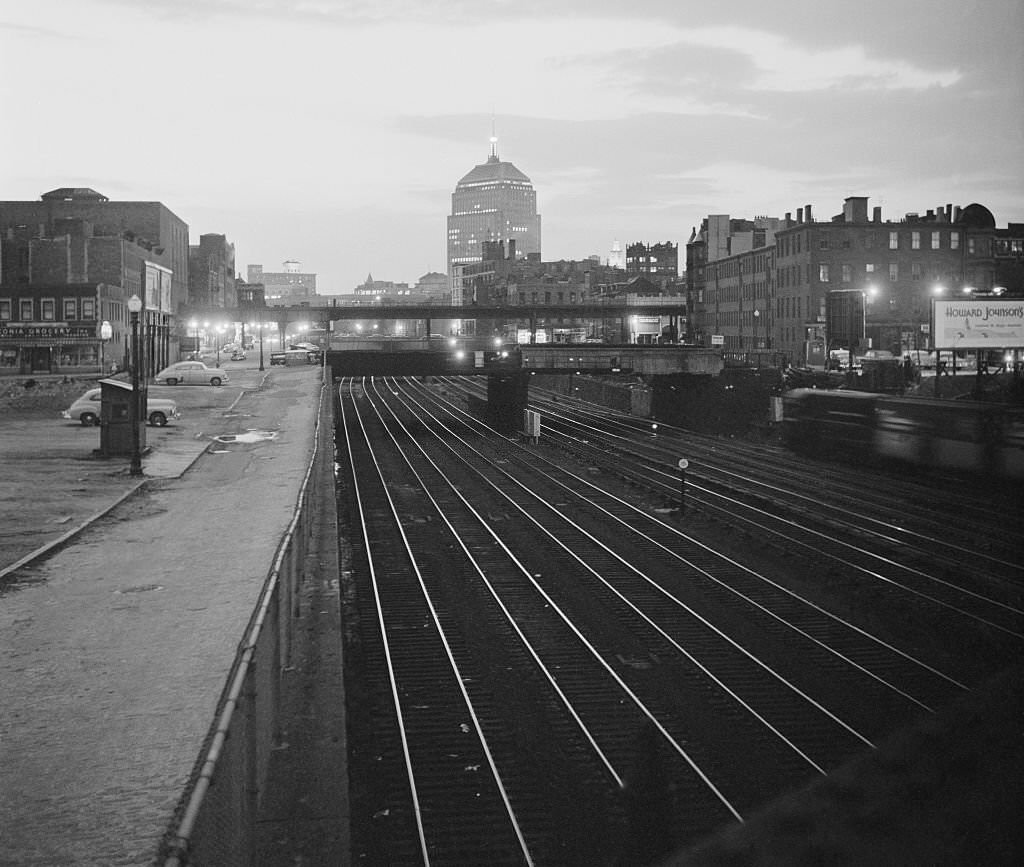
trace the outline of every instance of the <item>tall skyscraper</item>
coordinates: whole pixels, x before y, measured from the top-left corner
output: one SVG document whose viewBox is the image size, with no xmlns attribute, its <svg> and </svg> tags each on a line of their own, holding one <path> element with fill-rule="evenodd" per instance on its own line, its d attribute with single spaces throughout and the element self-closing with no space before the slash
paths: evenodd
<svg viewBox="0 0 1024 867">
<path fill-rule="evenodd" d="M 500 160 L 497 154 L 497 137 L 491 136 L 491 154 L 485 163 L 476 166 L 458 182 L 452 196 L 452 209 L 447 221 L 447 252 L 449 277 L 455 278 L 462 265 L 482 261 L 484 242 L 503 241 L 507 247 L 509 241 L 514 240 L 517 255 L 523 257 L 541 252 L 541 217 L 537 212 L 536 193 L 529 178 L 511 163 Z"/>
</svg>

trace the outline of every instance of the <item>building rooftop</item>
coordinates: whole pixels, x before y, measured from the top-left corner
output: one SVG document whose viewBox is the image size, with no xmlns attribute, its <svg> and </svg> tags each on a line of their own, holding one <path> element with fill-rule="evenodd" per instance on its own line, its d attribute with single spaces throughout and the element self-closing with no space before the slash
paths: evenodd
<svg viewBox="0 0 1024 867">
<path fill-rule="evenodd" d="M 90 188 L 59 188 L 42 194 L 41 200 L 46 201 L 51 201 L 55 200 L 60 201 L 90 201 L 105 202 L 110 200 L 107 197 Z"/>
<path fill-rule="evenodd" d="M 485 163 L 477 165 L 458 182 L 457 187 L 487 183 L 510 181 L 529 184 L 531 179 L 509 162 L 501 161 L 497 154 L 492 154 Z"/>
</svg>

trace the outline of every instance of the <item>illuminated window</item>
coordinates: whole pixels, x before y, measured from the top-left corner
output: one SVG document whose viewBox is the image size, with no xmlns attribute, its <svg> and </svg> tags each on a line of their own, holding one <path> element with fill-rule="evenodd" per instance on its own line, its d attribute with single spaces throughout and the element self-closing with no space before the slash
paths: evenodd
<svg viewBox="0 0 1024 867">
<path fill-rule="evenodd" d="M 865 271 L 869 274 L 874 273 L 875 269 L 875 264 L 871 263 L 867 263 L 865 266 Z"/>
<path fill-rule="evenodd" d="M 851 281 L 852 277 L 852 267 L 848 264 L 842 264 L 842 282 L 847 283 Z"/>
<path fill-rule="evenodd" d="M 959 231 L 950 231 L 950 249 L 953 250 L 959 249 L 960 243 L 960 235 Z"/>
<path fill-rule="evenodd" d="M 82 299 L 82 319 L 91 320 L 96 318 L 96 314 L 95 299 Z"/>
<path fill-rule="evenodd" d="M 898 249 L 898 232 L 892 230 L 889 234 L 889 249 Z"/>
<path fill-rule="evenodd" d="M 897 263 L 889 263 L 889 280 L 893 282 L 897 282 L 899 278 L 899 267 Z"/>
<path fill-rule="evenodd" d="M 940 249 L 940 241 L 941 233 L 938 231 L 933 231 L 931 234 L 931 249 Z"/>
<path fill-rule="evenodd" d="M 52 322 L 55 321 L 56 301 L 51 298 L 46 298 L 41 300 L 41 317 L 42 321 Z"/>
<path fill-rule="evenodd" d="M 77 319 L 77 303 L 75 298 L 66 298 L 63 302 L 63 317 L 65 321 Z"/>
<path fill-rule="evenodd" d="M 826 283 L 830 282 L 830 272 L 829 265 L 825 264 L 819 264 L 819 282 Z"/>
<path fill-rule="evenodd" d="M 19 317 L 20 321 L 32 321 L 33 317 L 33 303 L 31 299 L 21 299 L 19 302 Z"/>
<path fill-rule="evenodd" d="M 920 249 L 921 240 L 921 236 L 919 231 L 915 231 L 911 233 L 911 248 L 915 250 Z"/>
<path fill-rule="evenodd" d="M 10 321 L 12 316 L 12 304 L 11 299 L 0 299 L 0 321 Z"/>
</svg>

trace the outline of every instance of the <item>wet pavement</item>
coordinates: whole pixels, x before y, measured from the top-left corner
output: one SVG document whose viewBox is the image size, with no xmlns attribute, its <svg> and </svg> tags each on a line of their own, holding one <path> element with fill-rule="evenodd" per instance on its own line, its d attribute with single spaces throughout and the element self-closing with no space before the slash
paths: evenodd
<svg viewBox="0 0 1024 867">
<path fill-rule="evenodd" d="M 6 421 L 0 426 L 0 450 L 5 478 L 0 503 L 0 801 L 0 865 L 109 865 L 150 863 L 198 755 L 231 664 L 279 542 L 289 523 L 311 453 L 321 376 L 318 368 L 281 368 L 260 372 L 253 367 L 232 369 L 229 386 L 150 387 L 179 401 L 185 416 L 165 428 L 148 428 L 142 481 L 127 474 L 127 458 L 96 459 L 100 428 L 87 428 L 59 418 Z"/>
</svg>

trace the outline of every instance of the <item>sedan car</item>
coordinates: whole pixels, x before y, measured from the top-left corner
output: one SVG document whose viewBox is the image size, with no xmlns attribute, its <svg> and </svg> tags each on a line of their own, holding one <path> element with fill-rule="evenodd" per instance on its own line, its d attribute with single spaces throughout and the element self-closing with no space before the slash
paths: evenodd
<svg viewBox="0 0 1024 867">
<path fill-rule="evenodd" d="M 219 368 L 211 368 L 198 361 L 181 361 L 167 367 L 159 372 L 154 379 L 155 384 L 164 384 L 172 386 L 180 384 L 206 384 L 218 386 L 230 380 L 227 372 Z"/>
<path fill-rule="evenodd" d="M 80 421 L 84 426 L 99 425 L 101 416 L 101 388 L 93 388 L 84 393 L 66 410 L 62 412 L 62 418 Z M 153 426 L 163 426 L 167 424 L 169 419 L 181 417 L 176 402 L 170 399 L 150 397 L 147 395 L 146 419 Z"/>
</svg>

